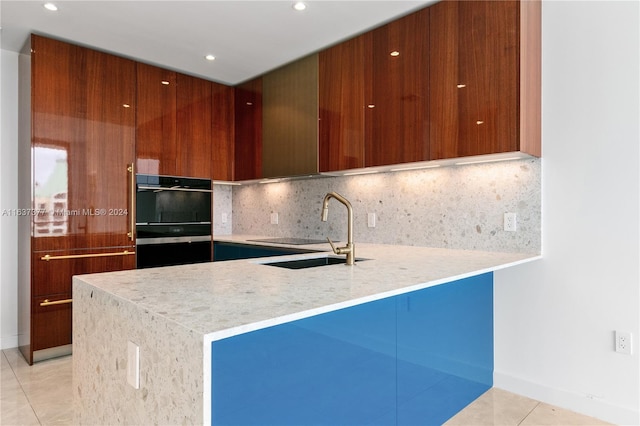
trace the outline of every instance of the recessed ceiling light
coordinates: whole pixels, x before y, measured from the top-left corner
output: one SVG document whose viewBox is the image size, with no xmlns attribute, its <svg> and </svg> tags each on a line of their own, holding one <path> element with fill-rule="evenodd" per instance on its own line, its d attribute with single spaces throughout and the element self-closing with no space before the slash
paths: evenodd
<svg viewBox="0 0 640 426">
<path fill-rule="evenodd" d="M 170 82 L 166 80 L 163 80 L 162 79 L 161 84 L 165 85 L 169 85 L 170 83 Z"/>
<path fill-rule="evenodd" d="M 47 10 L 53 11 L 57 11 L 58 9 L 56 5 L 52 3 L 48 2 L 50 3 L 45 3 L 44 6 Z"/>
<path fill-rule="evenodd" d="M 209 54 L 205 56 L 205 59 L 209 61 L 211 61 L 215 60 L 215 56 L 211 54 Z"/>
<path fill-rule="evenodd" d="M 305 10 L 307 6 L 306 5 L 304 2 L 299 1 L 299 2 L 294 3 L 294 4 L 292 7 L 297 11 L 301 11 Z"/>
<path fill-rule="evenodd" d="M 391 53 L 390 51 L 390 56 L 395 57 L 396 57 L 400 55 L 400 52 L 398 51 L 392 51 Z"/>
</svg>

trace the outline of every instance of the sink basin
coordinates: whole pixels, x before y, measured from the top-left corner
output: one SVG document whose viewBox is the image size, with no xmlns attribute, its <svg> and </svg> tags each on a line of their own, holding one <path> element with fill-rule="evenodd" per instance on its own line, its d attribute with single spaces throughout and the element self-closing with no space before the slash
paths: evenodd
<svg viewBox="0 0 640 426">
<path fill-rule="evenodd" d="M 272 266 L 290 269 L 303 269 L 315 267 L 332 265 L 339 264 L 346 264 L 346 257 L 319 257 L 321 258 L 298 259 L 294 260 L 282 261 L 277 261 L 268 263 L 264 263 L 264 265 Z M 366 259 L 356 259 L 356 262 L 361 261 Z"/>
</svg>

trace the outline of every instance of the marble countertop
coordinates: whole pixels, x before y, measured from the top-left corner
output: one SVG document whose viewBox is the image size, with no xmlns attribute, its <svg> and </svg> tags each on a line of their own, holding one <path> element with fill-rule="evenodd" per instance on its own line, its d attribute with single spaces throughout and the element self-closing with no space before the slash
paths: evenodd
<svg viewBox="0 0 640 426">
<path fill-rule="evenodd" d="M 285 246 L 290 247 L 319 250 L 323 252 L 253 259 L 246 259 L 84 275 L 73 278 L 76 285 L 88 284 L 121 300 L 135 304 L 140 308 L 178 323 L 209 341 L 226 337 L 424 288 L 538 259 L 538 255 L 526 254 L 454 250 L 422 247 L 356 243 L 356 257 L 368 259 L 349 267 L 342 264 L 295 270 L 263 265 L 267 261 L 317 257 L 332 255 L 328 244 Z M 215 240 L 251 244 L 248 240 L 266 237 L 253 235 L 216 236 Z M 285 245 L 259 243 L 280 247 Z"/>
</svg>

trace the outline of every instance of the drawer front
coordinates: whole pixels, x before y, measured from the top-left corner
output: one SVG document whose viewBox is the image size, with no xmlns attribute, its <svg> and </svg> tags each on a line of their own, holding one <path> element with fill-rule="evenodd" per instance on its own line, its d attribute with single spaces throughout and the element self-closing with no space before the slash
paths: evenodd
<svg viewBox="0 0 640 426">
<path fill-rule="evenodd" d="M 72 338 L 72 311 L 71 292 L 32 298 L 32 336 L 31 340 L 32 350 L 36 351 L 53 347 L 71 344 Z"/>
<path fill-rule="evenodd" d="M 47 295 L 66 293 L 71 293 L 72 275 L 115 271 L 135 268 L 135 252 L 133 247 L 106 250 L 76 251 L 59 253 L 35 252 L 32 256 L 32 296 L 37 297 Z"/>
</svg>

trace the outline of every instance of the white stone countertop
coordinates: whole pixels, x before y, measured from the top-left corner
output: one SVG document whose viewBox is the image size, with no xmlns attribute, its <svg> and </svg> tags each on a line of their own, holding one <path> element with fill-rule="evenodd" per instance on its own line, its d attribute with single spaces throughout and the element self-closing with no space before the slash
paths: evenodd
<svg viewBox="0 0 640 426">
<path fill-rule="evenodd" d="M 428 287 L 538 259 L 540 255 L 528 254 L 470 251 L 408 246 L 356 243 L 356 258 L 369 259 L 348 267 L 342 264 L 295 270 L 263 265 L 265 261 L 296 259 L 333 255 L 328 244 L 285 246 L 305 249 L 316 249 L 322 252 L 253 259 L 236 260 L 84 275 L 74 279 L 106 292 L 121 300 L 130 302 L 145 310 L 180 324 L 209 342 L 238 334 Z M 256 244 L 247 240 L 267 237 L 251 235 L 215 236 L 216 241 Z M 270 244 L 279 248 L 285 245 Z"/>
</svg>

